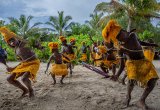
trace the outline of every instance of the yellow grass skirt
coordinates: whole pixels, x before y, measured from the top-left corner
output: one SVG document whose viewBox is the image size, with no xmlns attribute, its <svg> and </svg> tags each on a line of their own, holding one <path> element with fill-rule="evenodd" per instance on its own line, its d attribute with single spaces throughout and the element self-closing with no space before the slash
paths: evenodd
<svg viewBox="0 0 160 110">
<path fill-rule="evenodd" d="M 76 56 L 74 55 L 76 54 L 65 54 L 67 53 L 63 54 L 71 60 L 69 61 L 67 58 L 63 57 L 62 56 L 63 61 L 68 62 L 68 63 L 72 61 L 74 60 Z"/>
<path fill-rule="evenodd" d="M 104 60 L 97 60 L 98 59 L 102 58 L 102 54 L 98 55 L 100 54 L 96 53 L 95 58 L 96 60 L 98 61 L 95 61 L 95 65 L 98 66 L 100 66 L 103 61 Z"/>
<path fill-rule="evenodd" d="M 15 73 L 16 73 L 16 78 L 17 78 L 21 75 L 26 72 L 29 72 L 30 74 L 30 79 L 34 81 L 35 81 L 36 75 L 39 69 L 40 64 L 40 60 L 38 59 L 36 59 L 32 61 L 23 62 L 19 64 L 21 65 L 19 65 L 11 72 L 8 73 L 12 73 L 10 74 Z"/>
<path fill-rule="evenodd" d="M 144 53 L 145 58 L 152 62 L 154 58 L 155 53 L 151 50 L 149 49 L 145 49 L 143 53 Z"/>
<path fill-rule="evenodd" d="M 149 80 L 153 78 L 159 78 L 156 71 L 154 66 L 151 62 L 146 59 L 142 59 L 144 60 L 128 60 L 126 61 L 126 65 L 127 75 L 129 80 L 132 79 L 137 81 L 140 82 L 142 87 L 146 87 Z"/>
<path fill-rule="evenodd" d="M 81 56 L 80 60 L 86 62 L 87 60 L 87 54 L 85 53 L 84 52 Z"/>
<path fill-rule="evenodd" d="M 119 64 L 119 59 L 113 60 L 109 60 L 105 59 L 107 60 L 103 60 L 103 62 L 106 67 L 111 68 L 114 63 L 116 65 Z"/>
<path fill-rule="evenodd" d="M 51 73 L 57 76 L 67 75 L 68 74 L 67 65 L 65 64 L 52 64 Z"/>
<path fill-rule="evenodd" d="M 92 52 L 93 58 L 92 57 L 90 53 L 90 59 L 91 61 L 95 59 L 96 53 L 95 52 Z M 94 58 L 94 59 L 93 58 Z"/>
</svg>

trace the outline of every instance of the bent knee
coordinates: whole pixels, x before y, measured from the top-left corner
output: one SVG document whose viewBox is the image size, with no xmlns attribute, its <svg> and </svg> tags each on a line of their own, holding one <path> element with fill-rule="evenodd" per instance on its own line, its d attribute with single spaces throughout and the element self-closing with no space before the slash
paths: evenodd
<svg viewBox="0 0 160 110">
<path fill-rule="evenodd" d="M 26 77 L 23 77 L 21 80 L 24 82 L 28 81 L 30 79 Z"/>
<path fill-rule="evenodd" d="M 8 78 L 7 76 L 7 81 L 12 84 L 14 82 L 14 78 L 9 76 Z"/>
</svg>

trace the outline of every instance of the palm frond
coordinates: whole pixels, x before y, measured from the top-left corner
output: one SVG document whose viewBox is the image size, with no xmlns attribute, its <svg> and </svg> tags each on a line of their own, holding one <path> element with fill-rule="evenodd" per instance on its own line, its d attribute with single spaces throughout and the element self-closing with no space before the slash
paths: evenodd
<svg viewBox="0 0 160 110">
<path fill-rule="evenodd" d="M 8 17 L 8 18 L 10 22 L 11 23 L 15 25 L 20 28 L 21 26 L 21 25 L 18 19 L 12 17 Z"/>
<path fill-rule="evenodd" d="M 22 27 L 21 26 L 21 29 L 27 20 L 25 15 L 21 15 L 19 19 L 20 23 Z"/>
<path fill-rule="evenodd" d="M 57 24 L 58 24 L 58 17 L 54 16 L 50 16 L 49 19 L 49 21 L 54 23 Z"/>
<path fill-rule="evenodd" d="M 74 25 L 76 24 L 73 22 L 72 22 L 70 23 L 65 27 L 64 26 L 64 30 L 68 30 L 69 29 Z"/>
<path fill-rule="evenodd" d="M 34 24 L 31 28 L 31 29 L 39 25 L 44 24 L 40 22 L 38 22 Z"/>
<path fill-rule="evenodd" d="M 98 11 L 105 12 L 112 12 L 112 9 L 110 3 L 106 2 L 102 2 L 102 3 L 97 4 L 95 10 L 94 8 L 94 12 Z"/>
</svg>

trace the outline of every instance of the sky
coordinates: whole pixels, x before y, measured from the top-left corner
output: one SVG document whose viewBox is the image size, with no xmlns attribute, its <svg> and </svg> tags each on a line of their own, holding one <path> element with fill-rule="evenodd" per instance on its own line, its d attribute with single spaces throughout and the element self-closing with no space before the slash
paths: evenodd
<svg viewBox="0 0 160 110">
<path fill-rule="evenodd" d="M 89 16 L 93 11 L 95 7 L 98 3 L 109 1 L 110 0 L 0 0 L 0 19 L 3 20 L 7 20 L 8 17 L 12 17 L 19 18 L 19 17 L 21 14 L 30 15 L 34 16 L 34 17 L 33 21 L 44 22 L 46 22 L 49 18 L 49 16 L 55 16 L 59 15 L 56 13 L 59 11 L 64 11 L 64 15 L 66 16 L 68 15 L 72 16 L 72 21 L 82 23 L 86 22 L 85 21 L 90 19 Z"/>
</svg>

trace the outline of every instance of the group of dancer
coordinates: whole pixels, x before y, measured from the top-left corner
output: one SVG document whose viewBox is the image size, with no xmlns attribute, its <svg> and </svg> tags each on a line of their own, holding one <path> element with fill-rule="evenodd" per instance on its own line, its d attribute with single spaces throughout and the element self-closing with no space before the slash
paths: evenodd
<svg viewBox="0 0 160 110">
<path fill-rule="evenodd" d="M 127 87 L 126 104 L 128 108 L 131 98 L 131 93 L 135 85 L 139 83 L 140 86 L 145 88 L 143 93 L 137 104 L 140 107 L 145 110 L 148 108 L 145 102 L 146 99 L 155 86 L 156 82 L 159 78 L 156 71 L 152 61 L 154 57 L 154 48 L 159 46 L 152 41 L 146 42 L 140 41 L 134 31 L 134 30 L 128 32 L 121 27 L 115 20 L 110 20 L 105 27 L 102 32 L 103 42 L 94 42 L 92 46 L 88 46 L 85 42 L 83 42 L 80 50 L 81 57 L 78 59 L 82 62 L 87 62 L 89 59 L 93 68 L 96 66 L 100 68 L 103 73 L 108 74 L 111 69 L 113 74 L 110 78 L 115 81 L 117 81 L 124 70 L 126 71 L 122 81 L 124 85 L 126 76 L 128 80 Z M 14 49 L 17 58 L 21 60 L 20 64 L 15 67 L 9 67 L 5 61 L 1 62 L 6 65 L 7 73 L 10 74 L 7 80 L 9 83 L 21 89 L 23 92 L 21 98 L 29 94 L 29 97 L 34 97 L 34 92 L 31 84 L 31 80 L 35 81 L 36 76 L 39 69 L 40 64 L 40 60 L 36 56 L 35 54 L 23 39 L 21 39 L 14 33 L 5 27 L 1 27 L 0 32 L 8 46 Z M 78 46 L 75 46 L 76 42 L 74 38 L 70 39 L 70 43 L 67 43 L 67 39 L 63 36 L 60 36 L 59 39 L 62 45 L 61 45 L 56 42 L 49 42 L 48 46 L 51 51 L 51 55 L 47 64 L 47 69 L 46 67 L 45 73 L 47 73 L 51 62 L 54 61 L 51 68 L 49 72 L 53 79 L 55 85 L 56 83 L 56 76 L 61 76 L 60 84 L 63 84 L 63 80 L 68 74 L 68 68 L 71 76 L 72 76 L 74 66 L 73 62 L 77 57 L 77 52 L 75 52 Z M 16 78 L 22 77 L 22 81 L 24 85 L 20 83 Z M 90 54 L 90 58 L 86 55 L 88 50 Z M 62 50 L 60 52 L 59 50 L 60 45 Z M 117 66 L 119 68 L 117 72 L 116 71 Z"/>
</svg>

